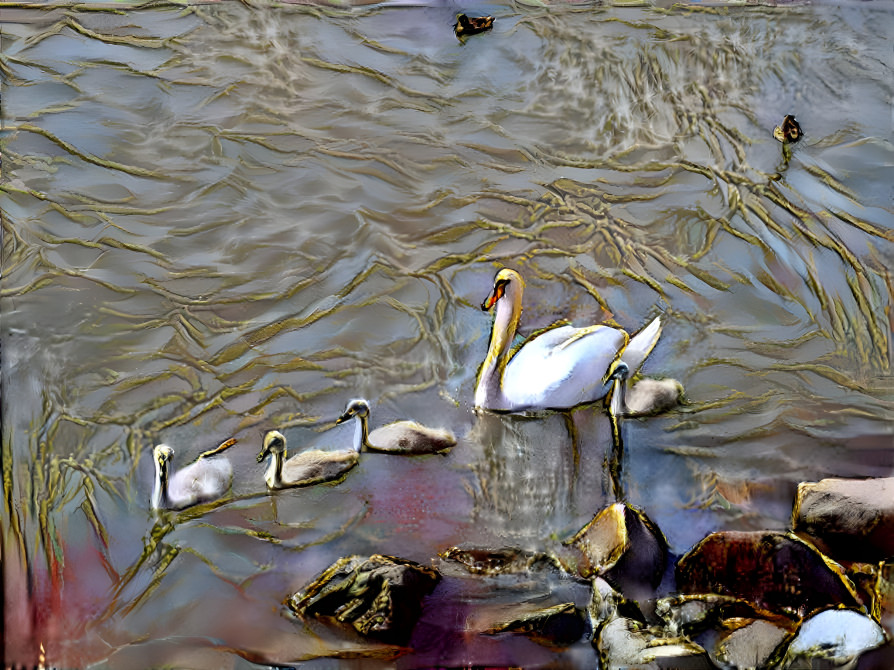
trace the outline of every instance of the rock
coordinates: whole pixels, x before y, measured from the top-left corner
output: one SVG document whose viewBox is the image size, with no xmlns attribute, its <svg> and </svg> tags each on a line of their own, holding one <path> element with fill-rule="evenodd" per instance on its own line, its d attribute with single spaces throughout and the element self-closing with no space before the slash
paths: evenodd
<svg viewBox="0 0 894 670">
<path fill-rule="evenodd" d="M 720 667 L 730 670 L 742 670 L 767 667 L 776 650 L 790 633 L 786 628 L 762 619 L 748 621 L 720 638 L 711 655 L 712 660 Z"/>
<path fill-rule="evenodd" d="M 894 559 L 880 563 L 875 590 L 876 597 L 873 609 L 873 615 L 877 617 L 890 638 L 894 638 Z"/>
<path fill-rule="evenodd" d="M 507 632 L 515 632 L 523 634 L 540 644 L 551 647 L 564 647 L 572 644 L 580 639 L 586 631 L 586 624 L 572 601 L 551 607 L 536 609 L 530 612 L 496 625 L 484 633 L 492 635 Z"/>
<path fill-rule="evenodd" d="M 617 617 L 611 619 L 602 626 L 594 640 L 594 645 L 598 648 L 603 668 L 631 668 L 681 670 L 707 670 L 714 667 L 702 647 L 684 638 L 668 638 L 662 637 L 636 620 L 624 617 Z"/>
<path fill-rule="evenodd" d="M 637 604 L 633 601 L 627 600 L 604 580 L 596 576 L 592 581 L 591 599 L 587 610 L 593 630 L 597 630 L 611 618 L 622 617 L 635 620 L 641 623 L 645 623 L 645 619 Z"/>
<path fill-rule="evenodd" d="M 808 536 L 818 544 L 826 553 L 835 558 L 865 562 L 877 562 L 894 556 L 894 478 L 877 478 L 864 480 L 842 479 L 825 479 L 816 483 L 803 483 L 799 485 L 793 515 L 793 526 L 796 533 Z"/>
<path fill-rule="evenodd" d="M 373 555 L 368 558 L 356 556 L 342 558 L 325 570 L 312 582 L 289 598 L 287 605 L 300 616 L 334 617 L 339 622 L 352 625 L 360 634 L 395 644 L 406 644 L 421 612 L 423 598 L 431 592 L 440 580 L 439 572 L 407 560 L 381 555 Z"/>
<path fill-rule="evenodd" d="M 710 534 L 678 561 L 676 568 L 677 585 L 681 592 L 691 594 L 719 594 L 744 599 L 762 609 L 799 618 L 819 609 L 840 605 L 858 607 L 858 602 L 853 585 L 845 576 L 842 568 L 822 555 L 813 547 L 792 534 L 773 531 L 721 532 Z"/>
<path fill-rule="evenodd" d="M 694 636 L 724 620 L 766 618 L 774 615 L 763 611 L 746 601 L 736 597 L 712 594 L 702 594 L 698 595 L 678 595 L 659 599 L 655 604 L 655 614 L 665 622 L 665 628 L 669 634 Z M 784 626 L 783 622 L 777 622 Z M 787 622 L 791 626 L 791 621 Z"/>
<path fill-rule="evenodd" d="M 642 511 L 622 503 L 616 503 L 599 512 L 590 522 L 566 543 L 580 552 L 577 567 L 578 572 L 582 577 L 600 576 L 624 594 L 634 599 L 649 597 L 660 583 L 665 571 L 667 550 L 667 542 L 660 530 Z"/>
<path fill-rule="evenodd" d="M 816 666 L 815 660 L 828 661 L 830 666 L 842 665 L 864 652 L 880 646 L 885 643 L 885 633 L 877 623 L 861 613 L 845 609 L 824 610 L 805 620 L 789 645 L 782 664 L 782 668 L 799 668 Z"/>
<path fill-rule="evenodd" d="M 459 562 L 471 573 L 485 575 L 508 574 L 517 574 L 542 569 L 561 570 L 554 559 L 547 554 L 527 551 L 515 548 L 502 548 L 498 549 L 453 547 L 439 554 L 443 560 Z"/>
</svg>

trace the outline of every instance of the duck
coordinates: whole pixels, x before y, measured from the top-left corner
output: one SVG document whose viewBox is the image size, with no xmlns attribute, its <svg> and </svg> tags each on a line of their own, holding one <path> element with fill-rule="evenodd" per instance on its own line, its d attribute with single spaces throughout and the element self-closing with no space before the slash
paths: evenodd
<svg viewBox="0 0 894 670">
<path fill-rule="evenodd" d="M 462 13 L 457 15 L 457 21 L 454 25 L 454 32 L 458 38 L 462 38 L 466 36 L 477 34 L 491 29 L 494 22 L 494 16 L 470 17 Z"/>
<path fill-rule="evenodd" d="M 343 414 L 336 421 L 337 425 L 356 417 L 355 449 L 398 454 L 418 454 L 443 453 L 456 445 L 456 439 L 453 433 L 445 429 L 434 429 L 409 420 L 392 422 L 376 429 L 370 434 L 368 430 L 368 420 L 370 409 L 368 401 L 362 398 L 349 400 Z"/>
<path fill-rule="evenodd" d="M 276 490 L 285 488 L 306 486 L 336 480 L 355 466 L 359 461 L 360 448 L 333 450 L 308 450 L 300 453 L 287 460 L 286 437 L 276 429 L 265 433 L 262 449 L 258 455 L 257 460 L 260 464 L 268 455 L 272 457 L 264 476 L 269 489 Z"/>
<path fill-rule="evenodd" d="M 785 143 L 794 143 L 799 141 L 803 134 L 801 128 L 794 115 L 786 115 L 783 120 L 780 126 L 775 127 L 773 133 L 774 137 L 779 141 Z"/>
<path fill-rule="evenodd" d="M 481 305 L 483 312 L 496 306 L 488 352 L 479 371 L 474 399 L 474 408 L 500 412 L 534 412 L 546 410 L 565 410 L 603 399 L 612 388 L 615 369 L 623 362 L 631 373 L 637 371 L 657 342 L 661 332 L 661 316 L 657 317 L 631 338 L 623 329 L 600 324 L 579 328 L 568 325 L 551 328 L 528 339 L 512 354 L 511 347 L 521 315 L 524 283 L 520 273 L 508 268 L 502 268 L 496 274 L 491 292 Z"/>
<path fill-rule="evenodd" d="M 178 510 L 201 503 L 208 502 L 221 498 L 230 488 L 233 476 L 232 465 L 226 457 L 213 457 L 224 449 L 237 442 L 231 438 L 212 450 L 202 453 L 194 462 L 170 475 L 169 469 L 175 451 L 167 444 L 160 444 L 154 447 L 153 452 L 155 467 L 155 477 L 154 486 L 150 502 L 153 510 L 169 509 Z"/>
</svg>

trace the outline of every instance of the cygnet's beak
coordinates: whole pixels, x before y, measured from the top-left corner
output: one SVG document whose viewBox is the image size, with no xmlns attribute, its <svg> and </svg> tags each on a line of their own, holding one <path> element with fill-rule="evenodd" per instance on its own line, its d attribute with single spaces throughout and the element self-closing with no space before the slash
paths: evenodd
<svg viewBox="0 0 894 670">
<path fill-rule="evenodd" d="M 261 463 L 268 454 L 269 453 L 269 449 L 265 448 L 260 451 L 257 457 L 257 463 Z"/>
<path fill-rule="evenodd" d="M 341 415 L 336 421 L 336 425 L 340 424 L 349 420 L 354 417 L 354 412 L 347 411 Z"/>
</svg>

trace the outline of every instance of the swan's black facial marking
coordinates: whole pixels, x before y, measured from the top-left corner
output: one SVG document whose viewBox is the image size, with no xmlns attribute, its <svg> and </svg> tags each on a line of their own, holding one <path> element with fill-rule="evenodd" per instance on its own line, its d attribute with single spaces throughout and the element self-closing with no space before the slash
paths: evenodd
<svg viewBox="0 0 894 670">
<path fill-rule="evenodd" d="M 482 311 L 489 311 L 498 300 L 502 298 L 505 293 L 506 286 L 510 283 L 510 279 L 500 279 L 495 282 L 494 287 L 490 295 L 482 302 L 481 307 Z"/>
</svg>

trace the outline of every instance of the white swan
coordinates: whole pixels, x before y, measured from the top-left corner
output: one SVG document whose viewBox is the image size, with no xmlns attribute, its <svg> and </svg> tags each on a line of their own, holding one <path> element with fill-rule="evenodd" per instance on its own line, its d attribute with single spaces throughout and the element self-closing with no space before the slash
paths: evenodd
<svg viewBox="0 0 894 670">
<path fill-rule="evenodd" d="M 156 475 L 151 500 L 151 509 L 182 509 L 198 503 L 214 500 L 222 496 L 230 487 L 233 475 L 232 466 L 227 458 L 211 456 L 235 443 L 236 439 L 229 439 L 213 450 L 203 453 L 193 462 L 171 475 L 168 470 L 175 450 L 167 445 L 160 444 L 153 448 Z"/>
<path fill-rule="evenodd" d="M 516 271 L 504 268 L 497 273 L 492 292 L 480 307 L 486 311 L 497 304 L 488 353 L 480 370 L 475 395 L 475 408 L 513 412 L 530 410 L 567 409 L 604 398 L 611 387 L 613 371 L 623 362 L 632 373 L 637 370 L 655 345 L 661 332 L 660 316 L 631 338 L 623 330 L 603 325 L 595 325 L 583 328 L 563 326 L 550 329 L 529 339 L 512 355 L 510 351 L 521 313 L 524 281 Z"/>
<path fill-rule="evenodd" d="M 456 439 L 452 432 L 444 429 L 435 429 L 424 426 L 412 421 L 397 421 L 378 428 L 371 433 L 368 432 L 369 403 L 364 399 L 350 400 L 343 414 L 337 419 L 336 423 L 342 423 L 353 418 L 357 418 L 357 428 L 355 434 L 355 447 L 359 450 L 363 448 L 373 451 L 407 454 L 441 453 L 455 446 Z"/>
<path fill-rule="evenodd" d="M 286 439 L 280 432 L 274 430 L 266 433 L 262 449 L 257 458 L 259 464 L 266 456 L 271 455 L 271 461 L 264 476 L 269 489 L 277 489 L 310 485 L 335 480 L 355 466 L 359 460 L 359 449 L 347 449 L 330 451 L 318 450 L 308 450 L 286 460 Z"/>
</svg>

